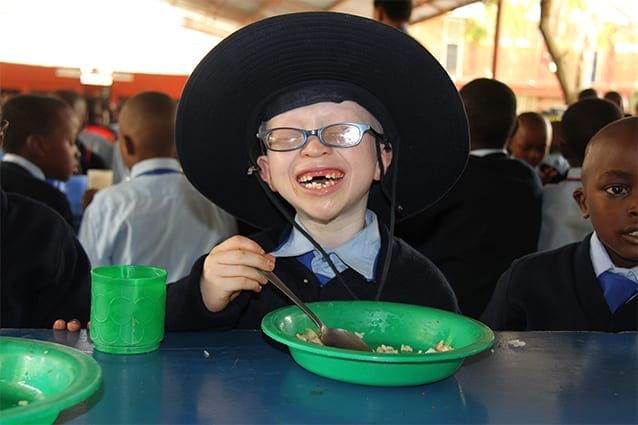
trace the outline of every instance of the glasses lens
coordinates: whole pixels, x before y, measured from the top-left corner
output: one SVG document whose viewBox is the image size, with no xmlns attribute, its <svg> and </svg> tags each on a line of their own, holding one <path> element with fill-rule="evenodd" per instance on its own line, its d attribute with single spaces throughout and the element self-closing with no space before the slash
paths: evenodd
<svg viewBox="0 0 638 425">
<path fill-rule="evenodd" d="M 285 128 L 280 128 L 278 129 L 274 129 L 267 133 L 265 140 L 265 142 L 270 150 L 281 151 L 290 150 L 302 145 L 304 140 L 304 133 L 298 130 Z"/>
<path fill-rule="evenodd" d="M 321 134 L 324 141 L 330 145 L 342 147 L 348 147 L 356 145 L 360 142 L 363 134 L 359 127 L 351 124 L 334 124 L 336 125 L 331 125 L 324 128 Z"/>
</svg>

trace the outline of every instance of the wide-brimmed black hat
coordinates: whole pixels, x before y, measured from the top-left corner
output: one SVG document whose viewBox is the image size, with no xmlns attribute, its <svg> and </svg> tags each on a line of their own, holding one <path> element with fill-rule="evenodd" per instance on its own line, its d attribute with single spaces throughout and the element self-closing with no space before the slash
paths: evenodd
<svg viewBox="0 0 638 425">
<path fill-rule="evenodd" d="M 357 100 L 379 120 L 394 149 L 394 157 L 383 183 L 390 193 L 395 188 L 398 219 L 415 214 L 440 198 L 458 179 L 466 163 L 469 151 L 469 141 L 466 117 L 458 91 L 443 68 L 427 50 L 409 35 L 374 20 L 347 14 L 328 12 L 304 12 L 267 18 L 242 28 L 224 39 L 207 54 L 189 77 L 179 102 L 176 133 L 177 150 L 184 172 L 193 185 L 210 200 L 241 220 L 260 228 L 270 227 L 283 219 L 257 180 L 259 174 L 247 172 L 260 152 L 256 134 L 272 101 L 293 88 L 316 85 L 322 87 L 350 87 L 345 92 L 358 94 L 346 100 Z M 384 221 L 389 217 L 390 204 L 375 183 L 368 204 Z"/>
</svg>

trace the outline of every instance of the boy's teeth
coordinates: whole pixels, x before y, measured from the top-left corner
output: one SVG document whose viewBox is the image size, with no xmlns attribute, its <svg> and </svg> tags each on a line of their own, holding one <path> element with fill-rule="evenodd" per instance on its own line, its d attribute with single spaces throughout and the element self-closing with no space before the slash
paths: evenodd
<svg viewBox="0 0 638 425">
<path fill-rule="evenodd" d="M 302 176 L 299 178 L 299 182 L 305 182 L 313 180 L 316 176 L 318 178 L 333 179 L 338 179 L 342 177 L 343 176 L 339 173 L 329 173 L 323 176 L 317 176 L 306 175 Z"/>
<path fill-rule="evenodd" d="M 320 175 L 314 176 L 310 174 L 308 175 L 303 175 L 298 178 L 298 182 L 307 188 L 312 189 L 319 189 L 334 186 L 337 182 L 343 178 L 343 173 L 335 172 L 331 172 L 324 175 Z"/>
<path fill-rule="evenodd" d="M 335 185 L 337 181 L 333 180 L 326 180 L 322 182 L 302 182 L 302 183 L 306 188 L 319 189 L 324 188 Z"/>
</svg>

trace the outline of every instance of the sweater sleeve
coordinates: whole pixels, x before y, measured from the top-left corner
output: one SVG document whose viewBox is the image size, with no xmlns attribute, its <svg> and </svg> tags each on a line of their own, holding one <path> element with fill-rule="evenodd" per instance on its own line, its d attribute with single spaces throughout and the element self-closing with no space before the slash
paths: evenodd
<svg viewBox="0 0 638 425">
<path fill-rule="evenodd" d="M 88 259 L 73 230 L 61 215 L 48 206 L 17 194 L 8 194 L 2 217 L 2 264 L 0 276 L 2 293 L 1 304 L 2 327 L 38 328 L 51 328 L 56 319 L 70 320 L 78 318 L 85 326 L 89 319 L 90 303 L 90 267 Z"/>
<path fill-rule="evenodd" d="M 500 276 L 490 301 L 479 319 L 494 330 L 525 330 L 526 321 L 523 313 L 511 300 L 509 296 L 509 290 L 512 271 L 511 267 Z"/>
<path fill-rule="evenodd" d="M 39 301 L 43 316 L 40 320 L 41 327 L 50 328 L 57 319 L 62 319 L 66 321 L 77 319 L 81 322 L 82 326 L 86 326 L 89 320 L 91 299 L 90 278 L 90 263 L 81 245 L 70 226 L 65 225 L 62 229 L 60 237 L 55 239 L 58 244 L 58 267 L 54 285 L 39 293 Z"/>
</svg>

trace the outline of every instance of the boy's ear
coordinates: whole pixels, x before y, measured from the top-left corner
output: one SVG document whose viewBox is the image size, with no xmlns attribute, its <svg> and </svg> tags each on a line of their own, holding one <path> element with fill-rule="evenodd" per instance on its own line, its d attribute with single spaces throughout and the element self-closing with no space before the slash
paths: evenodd
<svg viewBox="0 0 638 425">
<path fill-rule="evenodd" d="M 131 156 L 135 155 L 136 150 L 135 145 L 131 137 L 125 134 L 121 138 L 120 144 L 121 143 L 125 153 L 129 156 Z"/>
<path fill-rule="evenodd" d="M 270 189 L 274 192 L 276 192 L 271 182 L 271 178 L 268 158 L 267 155 L 262 155 L 257 158 L 256 162 L 259 168 L 258 172 L 261 179 L 269 185 Z"/>
<path fill-rule="evenodd" d="M 34 134 L 32 134 L 27 137 L 25 145 L 26 150 L 26 154 L 30 157 L 37 158 L 46 157 L 46 144 L 43 136 Z"/>
<path fill-rule="evenodd" d="M 393 152 L 391 147 L 388 143 L 384 148 L 380 149 L 381 161 L 383 165 L 384 172 L 387 174 L 390 165 L 392 161 L 393 156 Z M 381 177 L 381 170 L 377 161 L 377 166 L 375 171 L 374 180 L 379 181 Z"/>
<path fill-rule="evenodd" d="M 572 195 L 574 199 L 577 203 L 581 211 L 583 218 L 587 219 L 590 215 L 588 209 L 585 192 L 582 186 L 575 189 Z"/>
</svg>

